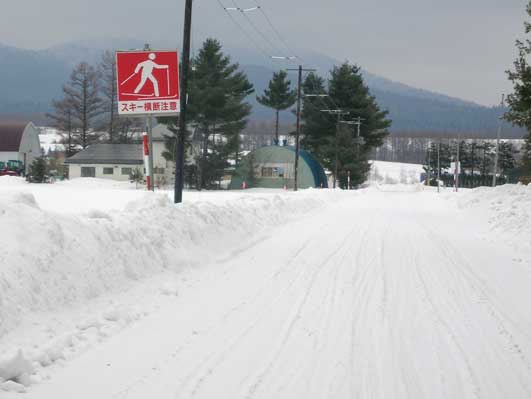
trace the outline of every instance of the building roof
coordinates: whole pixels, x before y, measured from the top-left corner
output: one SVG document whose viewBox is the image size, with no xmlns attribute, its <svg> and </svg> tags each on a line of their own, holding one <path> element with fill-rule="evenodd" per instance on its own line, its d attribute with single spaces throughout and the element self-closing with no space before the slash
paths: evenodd
<svg viewBox="0 0 531 399">
<path fill-rule="evenodd" d="M 28 124 L 27 122 L 0 122 L 0 152 L 18 152 L 24 131 Z"/>
<path fill-rule="evenodd" d="M 143 148 L 141 144 L 94 144 L 90 146 L 65 160 L 65 163 L 70 164 L 126 164 L 128 165 L 143 164 Z"/>
</svg>

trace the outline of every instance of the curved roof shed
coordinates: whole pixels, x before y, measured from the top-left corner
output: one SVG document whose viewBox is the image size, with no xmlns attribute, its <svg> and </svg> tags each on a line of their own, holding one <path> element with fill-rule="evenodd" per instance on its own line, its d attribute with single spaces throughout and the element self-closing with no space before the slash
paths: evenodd
<svg viewBox="0 0 531 399">
<path fill-rule="evenodd" d="M 28 166 L 32 162 L 34 158 L 41 156 L 39 136 L 39 131 L 32 122 L 0 122 L 0 161 L 17 160 L 23 162 Z"/>
<path fill-rule="evenodd" d="M 245 180 L 246 187 L 269 188 L 292 188 L 294 184 L 294 174 L 295 148 L 290 146 L 266 146 L 251 152 L 245 157 L 237 168 L 234 175 L 231 180 L 230 189 L 237 189 L 241 188 Z M 301 150 L 299 160 L 298 183 L 298 187 L 302 189 L 309 188 L 328 188 L 327 178 L 323 168 L 314 156 L 307 151 Z"/>
</svg>

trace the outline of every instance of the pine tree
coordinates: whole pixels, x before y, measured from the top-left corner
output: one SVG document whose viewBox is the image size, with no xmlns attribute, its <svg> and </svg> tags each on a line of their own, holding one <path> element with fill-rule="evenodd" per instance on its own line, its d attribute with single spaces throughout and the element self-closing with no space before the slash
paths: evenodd
<svg viewBox="0 0 531 399">
<path fill-rule="evenodd" d="M 30 169 L 31 181 L 37 183 L 42 183 L 45 181 L 46 169 L 46 162 L 43 156 L 38 158 L 35 158 L 30 166 Z"/>
<path fill-rule="evenodd" d="M 223 54 L 221 45 L 216 39 L 207 39 L 204 43 L 197 56 L 192 61 L 193 71 L 190 83 L 189 100 L 189 112 L 190 120 L 202 138 L 200 155 L 196 159 L 198 167 L 198 189 L 206 188 L 219 182 L 222 176 L 230 158 L 239 159 L 239 137 L 241 130 L 245 127 L 247 122 L 246 118 L 250 115 L 251 107 L 246 101 L 246 97 L 254 92 L 253 86 L 248 80 L 244 73 L 239 70 L 239 65 L 231 63 L 230 57 Z"/>
<path fill-rule="evenodd" d="M 303 97 L 302 119 L 303 121 L 302 132 L 304 133 L 300 144 L 310 151 L 326 165 L 330 165 L 333 159 L 332 147 L 330 148 L 333 144 L 330 139 L 331 133 L 335 132 L 336 126 L 334 122 L 320 110 L 328 108 L 330 102 L 327 98 L 313 96 L 313 97 Z M 307 77 L 303 83 L 303 92 L 307 94 L 324 95 L 328 93 L 325 80 L 312 72 Z"/>
<path fill-rule="evenodd" d="M 495 145 L 485 140 L 478 148 L 480 152 L 481 161 L 480 162 L 480 168 L 481 176 L 484 177 L 488 176 L 492 167 L 494 164 Z"/>
<path fill-rule="evenodd" d="M 381 145 L 388 134 L 387 130 L 392 123 L 386 118 L 389 112 L 380 110 L 375 98 L 370 93 L 362 78 L 361 72 L 358 66 L 345 63 L 332 69 L 327 91 L 329 96 L 326 106 L 317 106 L 319 98 L 309 101 L 305 101 L 305 109 L 303 113 L 304 128 L 303 132 L 304 136 L 303 144 L 313 152 L 329 170 L 335 170 L 336 150 L 338 159 L 338 178 L 341 186 L 346 187 L 347 173 L 351 170 L 351 181 L 354 186 L 358 185 L 365 181 L 370 168 L 368 156 L 372 149 Z M 320 110 L 331 107 L 336 108 L 349 113 L 341 118 L 346 121 L 355 121 L 359 116 L 362 120 L 360 134 L 364 144 L 359 144 L 355 139 L 357 127 L 342 125 L 337 126 L 337 115 L 323 114 Z M 312 94 L 320 94 L 324 89 L 324 82 L 314 75 L 310 75 L 305 84 L 305 89 L 309 89 Z"/>
<path fill-rule="evenodd" d="M 506 178 L 515 170 L 517 166 L 515 156 L 518 152 L 513 144 L 509 142 L 501 142 L 499 149 L 499 159 L 498 161 L 500 173 L 506 177 Z"/>
<path fill-rule="evenodd" d="M 431 179 L 436 179 L 438 174 L 442 176 L 444 171 L 450 168 L 451 164 L 451 153 L 449 144 L 439 143 L 432 142 L 428 150 L 424 166 L 424 171 L 427 173 L 429 169 Z"/>
<path fill-rule="evenodd" d="M 507 101 L 510 110 L 505 115 L 505 119 L 511 122 L 515 125 L 526 128 L 528 133 L 524 144 L 521 168 L 522 181 L 531 182 L 531 66 L 526 59 L 531 53 L 531 40 L 527 39 L 525 41 L 519 40 L 516 41 L 516 46 L 518 50 L 518 56 L 514 63 L 514 70 L 507 71 L 509 79 L 513 84 L 514 88 L 514 92 L 508 96 Z M 526 35 L 531 32 L 531 23 L 526 21 L 524 25 Z M 526 11 L 531 18 L 531 0 L 527 6 Z"/>
<path fill-rule="evenodd" d="M 291 82 L 287 78 L 287 74 L 284 70 L 274 74 L 269 83 L 268 89 L 265 89 L 263 95 L 256 98 L 259 103 L 267 107 L 274 109 L 276 114 L 275 125 L 275 142 L 279 143 L 279 115 L 280 111 L 286 110 L 294 104 L 296 100 L 296 92 L 290 88 Z"/>
</svg>

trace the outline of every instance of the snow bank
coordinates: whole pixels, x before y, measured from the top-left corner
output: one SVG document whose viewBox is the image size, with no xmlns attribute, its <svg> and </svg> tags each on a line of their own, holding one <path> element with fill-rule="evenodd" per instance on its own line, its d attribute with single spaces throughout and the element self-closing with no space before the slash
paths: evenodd
<svg viewBox="0 0 531 399">
<path fill-rule="evenodd" d="M 178 270 L 185 267 L 198 267 L 208 262 L 213 255 L 218 255 L 241 242 L 256 237 L 261 228 L 283 223 L 290 217 L 303 214 L 321 205 L 326 195 L 335 195 L 308 191 L 299 195 L 289 194 L 263 196 L 259 195 L 243 196 L 235 200 L 221 203 L 200 202 L 174 206 L 166 195 L 146 194 L 143 199 L 130 203 L 123 212 L 90 211 L 84 215 L 62 215 L 41 210 L 31 193 L 15 193 L 9 198 L 0 196 L 0 240 L 2 244 L 0 254 L 0 337 L 13 328 L 29 312 L 53 310 L 59 306 L 96 297 L 131 281 L 148 277 L 165 270 Z"/>
<path fill-rule="evenodd" d="M 506 234 L 513 239 L 515 243 L 523 243 L 531 246 L 529 238 L 531 235 L 531 185 L 526 186 L 522 185 L 503 185 L 495 188 L 485 187 L 464 191 L 457 204 L 460 208 L 486 217 L 492 229 L 500 233 Z"/>
<path fill-rule="evenodd" d="M 13 334 L 9 334 L 22 322 L 27 323 L 37 314 L 60 310 L 70 305 L 79 306 L 106 293 L 127 290 L 135 281 L 186 268 L 206 265 L 215 257 L 221 256 L 260 237 L 264 228 L 284 223 L 291 218 L 306 214 L 334 198 L 342 198 L 341 193 L 317 190 L 295 193 L 242 195 L 229 201 L 186 203 L 175 207 L 166 194 L 145 193 L 142 199 L 129 202 L 123 211 L 92 210 L 80 215 L 62 214 L 41 209 L 34 196 L 27 192 L 3 193 L 0 197 L 0 330 L 0 391 L 24 392 L 34 379 L 43 378 L 40 370 L 32 374 L 33 368 L 42 369 L 69 359 L 85 347 L 106 338 L 143 316 L 138 310 L 119 306 L 111 306 L 104 312 L 84 320 L 77 320 L 71 330 L 58 336 L 50 330 L 49 339 L 25 348 L 23 352 L 11 345 Z M 169 299 L 178 296 L 178 286 L 169 280 L 160 286 L 160 293 Z M 8 340 L 2 344 L 2 337 L 10 336 Z"/>
</svg>

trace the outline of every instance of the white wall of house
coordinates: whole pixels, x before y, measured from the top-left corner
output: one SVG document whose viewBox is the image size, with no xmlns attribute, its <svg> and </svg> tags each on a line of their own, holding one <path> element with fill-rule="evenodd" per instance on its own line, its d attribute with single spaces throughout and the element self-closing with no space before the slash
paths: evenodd
<svg viewBox="0 0 531 399">
<path fill-rule="evenodd" d="M 174 177 L 175 165 L 173 162 L 169 162 L 161 155 L 166 149 L 163 142 L 153 141 L 153 163 L 155 171 L 155 184 L 158 184 L 157 180 L 160 179 L 165 180 L 165 184 L 172 184 Z"/>
<path fill-rule="evenodd" d="M 69 178 L 72 179 L 82 177 L 86 177 L 87 172 L 93 171 L 85 169 L 85 174 L 82 173 L 82 168 L 94 168 L 94 177 L 99 178 L 116 180 L 121 181 L 128 181 L 128 174 L 122 174 L 122 168 L 139 168 L 144 175 L 145 169 L 143 164 L 133 165 L 103 164 L 69 164 Z M 173 162 L 169 162 L 161 155 L 165 150 L 164 142 L 153 141 L 153 158 L 155 185 L 173 185 L 175 165 Z M 114 171 L 111 175 L 109 168 Z M 139 153 L 139 158 L 143 155 Z"/>
<path fill-rule="evenodd" d="M 69 164 L 69 177 L 70 179 L 82 177 L 91 177 L 121 181 L 129 181 L 129 174 L 132 169 L 138 168 L 143 172 L 143 165 L 124 165 L 102 164 Z"/>
</svg>

